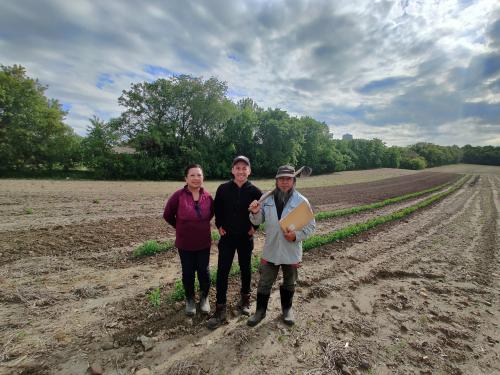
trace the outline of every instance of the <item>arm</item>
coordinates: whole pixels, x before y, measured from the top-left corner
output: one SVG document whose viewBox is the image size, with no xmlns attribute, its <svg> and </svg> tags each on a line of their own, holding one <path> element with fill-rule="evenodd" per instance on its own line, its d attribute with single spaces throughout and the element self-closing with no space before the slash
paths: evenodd
<svg viewBox="0 0 500 375">
<path fill-rule="evenodd" d="M 250 204 L 249 208 L 250 214 L 249 212 L 249 217 L 250 221 L 254 227 L 258 228 L 259 225 L 265 221 L 265 217 L 264 212 L 261 208 L 261 204 L 256 200 L 255 200 Z"/>
<path fill-rule="evenodd" d="M 214 200 L 212 196 L 210 194 L 209 198 L 210 202 L 210 218 L 211 220 L 214 216 Z"/>
<path fill-rule="evenodd" d="M 260 200 L 262 196 L 262 191 L 258 188 L 255 186 L 254 185 L 255 190 L 254 195 L 254 200 L 251 204 L 251 207 L 255 200 L 260 201 Z M 250 220 L 252 224 L 253 232 L 254 232 L 259 229 L 259 224 L 262 223 L 265 219 L 262 215 L 261 221 L 258 225 L 253 222 L 251 216 L 253 215 L 250 215 Z"/>
<path fill-rule="evenodd" d="M 225 231 L 223 227 L 222 226 L 222 218 L 224 214 L 223 190 L 223 185 L 220 185 L 217 190 L 214 202 L 214 204 L 215 224 L 218 230 L 220 236 L 221 236 L 225 235 Z"/>
<path fill-rule="evenodd" d="M 173 226 L 175 229 L 176 225 L 176 218 L 179 200 L 179 192 L 175 192 L 168 200 L 164 210 L 163 218 L 164 218 L 166 222 Z"/>
</svg>

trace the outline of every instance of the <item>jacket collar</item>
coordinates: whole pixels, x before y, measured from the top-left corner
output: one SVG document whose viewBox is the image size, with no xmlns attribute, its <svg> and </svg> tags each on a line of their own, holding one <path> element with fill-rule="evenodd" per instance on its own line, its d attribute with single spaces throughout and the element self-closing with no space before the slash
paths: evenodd
<svg viewBox="0 0 500 375">
<path fill-rule="evenodd" d="M 247 180 L 241 187 L 241 188 L 246 187 L 249 185 L 250 185 L 250 181 Z M 232 179 L 230 180 L 233 185 L 238 188 L 240 188 L 236 183 L 234 180 L 235 179 Z"/>
<path fill-rule="evenodd" d="M 193 193 L 188 189 L 188 185 L 186 185 L 188 184 L 184 185 L 183 190 L 188 193 L 191 194 Z M 203 194 L 204 194 L 204 188 L 202 187 L 200 187 L 200 192 L 199 190 L 200 196 Z"/>
</svg>

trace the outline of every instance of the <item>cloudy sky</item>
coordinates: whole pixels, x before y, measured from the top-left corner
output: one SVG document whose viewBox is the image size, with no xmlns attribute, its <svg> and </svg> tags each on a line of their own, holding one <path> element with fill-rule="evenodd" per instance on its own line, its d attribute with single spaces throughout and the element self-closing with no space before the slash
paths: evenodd
<svg viewBox="0 0 500 375">
<path fill-rule="evenodd" d="M 445 145 L 500 145 L 500 2 L 496 0 L 411 0 L 389 1 L 359 0 L 314 1 L 230 0 L 176 1 L 94 0 L 1 0 L 0 5 L 0 65 L 20 64 L 26 68 L 29 76 L 38 78 L 48 89 L 47 96 L 58 99 L 68 111 L 67 123 L 83 136 L 93 114 L 105 120 L 122 113 L 116 98 L 134 82 L 149 81 L 178 74 L 188 74 L 206 79 L 213 76 L 228 83 L 230 99 L 252 98 L 263 108 L 280 108 L 296 116 L 310 116 L 328 124 L 336 139 L 348 132 L 359 138 L 380 138 L 389 145 L 406 145 L 422 141 Z"/>
</svg>

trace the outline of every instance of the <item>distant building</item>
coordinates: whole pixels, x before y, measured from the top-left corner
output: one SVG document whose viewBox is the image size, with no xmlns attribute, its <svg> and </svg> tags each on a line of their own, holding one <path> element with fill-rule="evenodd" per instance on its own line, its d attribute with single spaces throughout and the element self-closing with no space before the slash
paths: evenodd
<svg viewBox="0 0 500 375">
<path fill-rule="evenodd" d="M 119 154 L 133 154 L 137 153 L 135 149 L 131 147 L 127 146 L 116 146 L 112 147 L 112 149 L 113 152 Z"/>
<path fill-rule="evenodd" d="M 353 136 L 351 134 L 347 133 L 342 136 L 342 140 L 352 140 L 353 138 Z"/>
</svg>

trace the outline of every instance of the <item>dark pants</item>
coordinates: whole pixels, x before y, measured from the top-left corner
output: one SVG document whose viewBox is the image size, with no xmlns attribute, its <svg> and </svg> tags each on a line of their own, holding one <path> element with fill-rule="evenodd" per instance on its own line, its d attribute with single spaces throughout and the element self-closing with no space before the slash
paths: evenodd
<svg viewBox="0 0 500 375">
<path fill-rule="evenodd" d="M 207 297 L 210 286 L 209 264 L 210 248 L 207 249 L 199 250 L 198 251 L 178 250 L 182 267 L 182 280 L 186 298 L 194 298 L 195 294 L 195 272 L 197 275 L 201 293 Z"/>
<path fill-rule="evenodd" d="M 251 274 L 251 258 L 254 245 L 253 238 L 246 235 L 237 236 L 228 234 L 225 234 L 219 241 L 218 247 L 219 252 L 217 278 L 216 281 L 217 295 L 216 300 L 217 304 L 226 304 L 227 300 L 228 279 L 234 256 L 237 250 L 241 279 L 241 294 L 250 294 Z"/>
<path fill-rule="evenodd" d="M 283 277 L 283 284 L 281 287 L 285 290 L 292 292 L 294 292 L 296 283 L 298 279 L 298 271 L 296 266 L 292 265 L 275 265 L 272 263 L 265 264 L 261 264 L 259 269 L 260 277 L 258 285 L 258 293 L 269 295 L 271 292 L 272 287 L 274 283 L 277 278 L 280 267 L 282 269 Z"/>
</svg>

